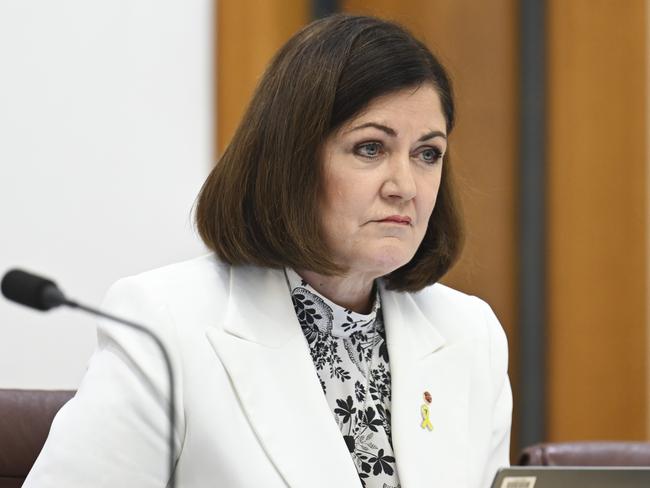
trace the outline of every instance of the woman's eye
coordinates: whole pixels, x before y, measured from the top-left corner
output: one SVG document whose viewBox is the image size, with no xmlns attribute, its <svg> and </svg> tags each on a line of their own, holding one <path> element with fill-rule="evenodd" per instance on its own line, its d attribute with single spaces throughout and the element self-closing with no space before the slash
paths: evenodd
<svg viewBox="0 0 650 488">
<path fill-rule="evenodd" d="M 436 162 L 442 158 L 442 153 L 439 149 L 435 148 L 426 148 L 419 152 L 420 157 L 425 163 L 432 164 Z"/>
<path fill-rule="evenodd" d="M 380 143 L 376 142 L 367 142 L 369 143 L 364 143 L 356 147 L 356 153 L 364 157 L 369 158 L 375 158 L 382 154 L 382 147 Z"/>
</svg>

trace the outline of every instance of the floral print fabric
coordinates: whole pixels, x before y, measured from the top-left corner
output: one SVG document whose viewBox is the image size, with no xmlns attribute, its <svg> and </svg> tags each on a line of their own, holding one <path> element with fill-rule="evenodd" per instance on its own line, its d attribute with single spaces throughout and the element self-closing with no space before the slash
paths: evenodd
<svg viewBox="0 0 650 488">
<path fill-rule="evenodd" d="M 360 314 L 339 306 L 318 293 L 293 270 L 287 268 L 286 272 L 297 317 L 309 346 L 313 362 L 324 393 L 357 469 L 363 488 L 400 488 L 392 446 L 391 431 L 391 386 L 388 353 L 380 303 L 380 294 L 376 293 L 374 305 L 370 314 Z"/>
</svg>

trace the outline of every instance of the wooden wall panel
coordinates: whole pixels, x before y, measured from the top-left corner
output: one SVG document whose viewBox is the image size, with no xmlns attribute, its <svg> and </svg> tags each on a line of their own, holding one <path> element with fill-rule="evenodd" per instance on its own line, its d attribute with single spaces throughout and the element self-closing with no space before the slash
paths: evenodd
<svg viewBox="0 0 650 488">
<path fill-rule="evenodd" d="M 367 13 L 398 21 L 427 43 L 450 71 L 456 91 L 458 123 L 450 143 L 453 164 L 465 211 L 468 232 L 466 248 L 460 262 L 443 281 L 451 286 L 479 296 L 488 301 L 499 317 L 508 335 L 511 353 L 510 374 L 515 392 L 515 427 L 517 415 L 516 390 L 518 380 L 516 347 L 517 341 L 517 234 L 516 219 L 518 128 L 518 54 L 517 42 L 518 13 L 516 0 L 495 0 L 487 3 L 468 0 L 343 0 L 344 10 L 353 13 Z M 513 434 L 513 453 L 518 451 L 516 430 Z"/>
<path fill-rule="evenodd" d="M 647 304 L 648 270 L 648 138 L 647 99 L 648 95 L 647 4 L 646 0 L 549 0 L 548 5 L 548 91 L 549 273 L 548 438 L 553 441 L 577 439 L 642 439 L 648 436 Z"/>
<path fill-rule="evenodd" d="M 219 0 L 217 11 L 217 105 L 217 152 L 221 154 L 232 136 L 250 99 L 257 82 L 274 53 L 281 47 L 288 38 L 310 21 L 310 2 L 306 0 Z"/>
<path fill-rule="evenodd" d="M 646 16 L 645 27 L 645 53 L 646 65 L 645 92 L 646 118 L 645 122 L 646 168 L 646 189 L 645 193 L 646 215 L 646 280 L 645 284 L 646 292 L 646 346 L 645 355 L 646 369 L 645 373 L 646 395 L 646 439 L 650 439 L 650 0 L 646 0 L 645 5 L 645 12 Z"/>
</svg>

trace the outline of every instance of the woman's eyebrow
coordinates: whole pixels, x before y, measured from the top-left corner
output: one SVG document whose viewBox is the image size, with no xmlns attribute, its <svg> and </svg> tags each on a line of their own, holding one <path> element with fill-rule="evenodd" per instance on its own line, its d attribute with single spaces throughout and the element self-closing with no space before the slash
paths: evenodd
<svg viewBox="0 0 650 488">
<path fill-rule="evenodd" d="M 352 128 L 346 131 L 347 133 L 359 130 L 365 128 L 371 127 L 375 128 L 384 132 L 388 135 L 393 137 L 397 136 L 397 132 L 393 129 L 385 125 L 374 122 L 368 122 Z M 447 137 L 443 131 L 432 131 L 425 134 L 418 139 L 418 143 L 436 137 L 443 137 L 446 141 Z"/>
<path fill-rule="evenodd" d="M 437 137 L 441 137 L 445 139 L 446 141 L 447 137 L 444 132 L 440 131 L 432 131 L 430 132 L 425 134 L 418 139 L 418 142 L 420 142 Z"/>
<path fill-rule="evenodd" d="M 347 133 L 359 130 L 364 128 L 371 127 L 375 128 L 384 132 L 388 135 L 393 136 L 397 136 L 397 132 L 393 129 L 385 125 L 379 123 L 373 122 L 368 122 L 352 128 L 345 132 Z"/>
</svg>

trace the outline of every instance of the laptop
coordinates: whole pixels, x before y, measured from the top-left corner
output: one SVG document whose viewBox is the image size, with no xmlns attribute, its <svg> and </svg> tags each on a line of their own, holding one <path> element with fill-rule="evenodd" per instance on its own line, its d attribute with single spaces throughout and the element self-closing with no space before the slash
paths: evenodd
<svg viewBox="0 0 650 488">
<path fill-rule="evenodd" d="M 622 467 L 511 467 L 502 468 L 498 471 L 492 484 L 492 488 L 646 488 L 650 487 L 650 468 Z"/>
</svg>

